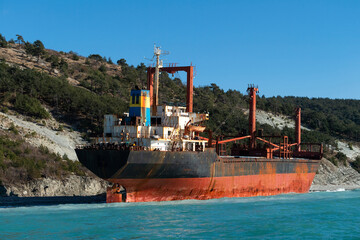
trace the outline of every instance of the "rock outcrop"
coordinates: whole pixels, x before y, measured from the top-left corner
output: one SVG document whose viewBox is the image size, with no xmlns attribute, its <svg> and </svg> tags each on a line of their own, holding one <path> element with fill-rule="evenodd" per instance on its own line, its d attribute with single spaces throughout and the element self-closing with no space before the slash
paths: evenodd
<svg viewBox="0 0 360 240">
<path fill-rule="evenodd" d="M 321 161 L 321 164 L 311 186 L 310 191 L 333 191 L 341 189 L 348 190 L 360 188 L 360 174 L 350 166 L 336 166 L 326 159 L 324 157 Z"/>
<path fill-rule="evenodd" d="M 105 193 L 108 183 L 103 180 L 87 176 L 80 176 L 72 175 L 63 180 L 47 178 L 40 179 L 31 181 L 25 184 L 20 185 L 4 186 L 0 186 L 0 196 L 7 196 L 30 197 L 40 197 L 63 196 L 90 196 L 97 195 Z"/>
</svg>

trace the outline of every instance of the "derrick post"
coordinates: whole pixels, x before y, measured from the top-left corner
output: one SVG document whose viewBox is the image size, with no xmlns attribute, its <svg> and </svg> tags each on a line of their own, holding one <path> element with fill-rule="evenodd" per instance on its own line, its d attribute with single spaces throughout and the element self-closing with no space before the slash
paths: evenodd
<svg viewBox="0 0 360 240">
<path fill-rule="evenodd" d="M 220 154 L 220 147 L 219 149 L 220 145 L 219 147 L 219 141 L 220 137 L 218 135 L 216 138 L 216 152 L 219 156 Z"/>
<path fill-rule="evenodd" d="M 193 110 L 193 66 L 189 66 L 187 72 L 187 92 L 186 111 L 188 112 L 192 112 Z"/>
<path fill-rule="evenodd" d="M 209 129 L 208 133 L 209 133 L 208 147 L 211 148 L 212 148 L 212 143 L 213 139 L 212 135 L 212 131 Z"/>
<path fill-rule="evenodd" d="M 147 71 L 147 89 L 149 90 L 150 100 L 150 106 L 153 106 L 153 81 L 154 73 L 152 73 L 152 69 L 150 66 Z"/>
<path fill-rule="evenodd" d="M 295 131 L 296 131 L 295 134 L 296 137 L 297 149 L 296 149 L 299 153 L 301 150 L 300 146 L 301 142 L 301 108 L 297 108 L 296 110 L 296 114 Z"/>
<path fill-rule="evenodd" d="M 250 99 L 249 100 L 249 134 L 250 136 L 249 149 L 253 149 L 255 148 L 256 138 L 255 136 L 256 132 L 256 93 L 258 92 L 258 88 L 253 85 L 250 85 L 247 90 Z"/>
</svg>

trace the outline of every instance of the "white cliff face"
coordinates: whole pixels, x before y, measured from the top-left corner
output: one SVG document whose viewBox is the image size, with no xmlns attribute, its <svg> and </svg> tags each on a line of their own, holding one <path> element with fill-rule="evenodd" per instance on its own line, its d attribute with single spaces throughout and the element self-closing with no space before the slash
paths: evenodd
<svg viewBox="0 0 360 240">
<path fill-rule="evenodd" d="M 357 156 L 360 156 L 360 147 L 355 145 L 354 145 L 350 147 L 349 143 L 348 143 L 341 141 L 337 141 L 339 151 L 340 151 L 346 155 L 346 156 L 352 160 L 355 160 Z"/>
<path fill-rule="evenodd" d="M 295 129 L 295 122 L 291 117 L 280 114 L 276 114 L 258 109 L 256 111 L 256 122 L 262 124 L 267 124 L 275 128 L 277 128 L 281 130 L 285 127 Z M 243 111 L 245 115 L 249 115 L 249 111 L 248 109 L 244 109 Z M 311 129 L 301 126 L 301 130 L 311 131 Z"/>
<path fill-rule="evenodd" d="M 41 124 L 27 121 L 20 115 L 19 116 L 7 114 L 0 112 L 0 128 L 7 130 L 12 124 L 16 127 L 19 132 L 19 134 L 23 137 L 25 141 L 34 146 L 38 147 L 41 145 L 45 146 L 52 152 L 60 154 L 60 156 L 67 155 L 69 159 L 74 160 L 78 160 L 74 149 L 76 145 L 85 143 L 81 137 L 79 132 L 73 131 L 69 131 L 68 129 L 64 129 L 61 131 L 56 131 L 59 127 L 59 123 L 54 119 L 46 120 L 46 125 Z"/>
<path fill-rule="evenodd" d="M 16 185 L 4 187 L 0 191 L 0 195 L 5 196 L 33 197 L 40 197 L 63 196 L 90 196 L 97 195 L 105 193 L 108 183 L 105 181 L 100 179 L 87 176 L 78 176 L 72 175 L 63 180 L 47 178 L 40 179 L 31 181 L 25 184 L 20 185 Z"/>
</svg>

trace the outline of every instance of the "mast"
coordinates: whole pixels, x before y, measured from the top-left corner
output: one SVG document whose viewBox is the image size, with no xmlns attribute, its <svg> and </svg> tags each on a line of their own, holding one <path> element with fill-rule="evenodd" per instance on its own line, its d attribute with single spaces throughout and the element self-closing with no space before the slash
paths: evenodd
<svg viewBox="0 0 360 240">
<path fill-rule="evenodd" d="M 299 107 L 297 108 L 296 109 L 296 114 L 295 131 L 295 135 L 296 137 L 297 149 L 296 149 L 299 153 L 301 150 L 300 146 L 301 142 L 301 108 Z"/>
<path fill-rule="evenodd" d="M 157 115 L 157 106 L 159 102 L 158 103 L 159 83 L 159 78 L 160 68 L 162 68 L 163 63 L 164 62 L 160 61 L 160 55 L 162 54 L 169 54 L 165 52 L 163 53 L 162 53 L 161 49 L 154 44 L 154 56 L 156 57 L 155 76 L 154 92 L 153 101 L 153 111 L 152 115 L 155 116 Z"/>
</svg>

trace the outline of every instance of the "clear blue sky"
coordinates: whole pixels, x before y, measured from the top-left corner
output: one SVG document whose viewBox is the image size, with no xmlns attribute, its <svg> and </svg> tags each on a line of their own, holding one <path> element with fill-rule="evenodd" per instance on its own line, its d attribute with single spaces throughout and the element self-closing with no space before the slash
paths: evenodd
<svg viewBox="0 0 360 240">
<path fill-rule="evenodd" d="M 26 41 L 42 40 L 46 48 L 65 51 L 73 51 L 85 56 L 95 53 L 112 58 L 113 62 L 124 57 L 129 64 L 136 65 L 142 62 L 148 64 L 144 56 L 151 58 L 154 42 L 171 52 L 164 62 L 175 62 L 185 66 L 192 62 L 196 67 L 197 74 L 194 82 L 195 86 L 215 83 L 224 89 L 236 89 L 244 93 L 249 82 L 259 85 L 261 95 L 270 96 L 298 96 L 360 99 L 360 1 L 328 1 L 253 1 L 170 1 L 75 1 L 61 0 L 63 1 L 0 0 L 0 31 L 8 40 L 18 34 L 22 35 Z"/>
</svg>

